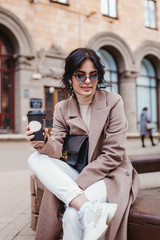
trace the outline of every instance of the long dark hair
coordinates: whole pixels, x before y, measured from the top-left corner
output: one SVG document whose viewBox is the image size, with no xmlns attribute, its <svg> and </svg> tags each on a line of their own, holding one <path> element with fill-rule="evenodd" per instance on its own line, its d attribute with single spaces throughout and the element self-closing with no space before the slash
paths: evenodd
<svg viewBox="0 0 160 240">
<path fill-rule="evenodd" d="M 88 59 L 92 61 L 99 74 L 99 78 L 97 87 L 101 87 L 102 84 L 103 86 L 105 82 L 104 79 L 105 69 L 104 71 L 105 66 L 104 65 L 101 61 L 100 57 L 97 55 L 95 51 L 89 48 L 77 48 L 70 53 L 65 60 L 65 66 L 64 70 L 65 70 L 62 78 L 62 82 L 64 86 L 66 91 L 70 94 L 71 94 L 71 92 L 69 80 L 73 79 L 72 78 L 72 75 L 79 69 L 84 61 Z"/>
</svg>

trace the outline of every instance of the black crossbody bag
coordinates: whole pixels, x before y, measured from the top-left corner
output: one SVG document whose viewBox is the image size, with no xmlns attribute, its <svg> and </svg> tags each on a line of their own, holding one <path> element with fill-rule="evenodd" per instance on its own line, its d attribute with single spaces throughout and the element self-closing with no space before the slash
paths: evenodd
<svg viewBox="0 0 160 240">
<path fill-rule="evenodd" d="M 89 143 L 88 140 L 88 136 L 67 135 L 67 136 L 64 142 L 62 156 L 61 160 L 65 161 L 68 164 L 78 171 L 80 173 L 85 166 L 87 165 L 88 159 L 88 147 Z"/>
</svg>

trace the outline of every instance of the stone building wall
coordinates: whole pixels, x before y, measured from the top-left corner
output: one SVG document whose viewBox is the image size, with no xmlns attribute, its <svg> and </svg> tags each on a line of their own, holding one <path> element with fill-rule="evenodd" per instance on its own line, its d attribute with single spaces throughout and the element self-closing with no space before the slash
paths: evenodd
<svg viewBox="0 0 160 240">
<path fill-rule="evenodd" d="M 40 0 L 36 3 L 33 3 L 29 0 L 0 0 L 0 6 L 3 7 L 18 17 L 28 30 L 32 38 L 35 49 L 38 50 L 43 47 L 50 48 L 53 43 L 60 46 L 67 51 L 69 51 L 77 47 L 87 45 L 88 41 L 97 34 L 103 32 L 110 31 L 122 37 L 130 47 L 132 51 L 135 51 L 138 46 L 145 40 L 157 41 L 160 42 L 160 31 L 144 27 L 144 1 L 139 0 L 129 1 L 124 0 L 118 1 L 118 19 L 114 19 L 102 15 L 100 8 L 100 0 L 69 0 L 69 5 L 65 5 L 53 2 L 49 0 Z M 160 26 L 160 4 L 157 0 L 157 25 Z M 89 16 L 91 12 L 95 12 L 94 15 Z"/>
</svg>

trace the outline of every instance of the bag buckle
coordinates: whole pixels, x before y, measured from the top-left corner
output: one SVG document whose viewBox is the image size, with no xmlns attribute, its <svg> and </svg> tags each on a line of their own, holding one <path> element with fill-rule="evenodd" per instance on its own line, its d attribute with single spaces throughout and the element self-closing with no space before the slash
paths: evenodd
<svg viewBox="0 0 160 240">
<path fill-rule="evenodd" d="M 67 151 L 63 151 L 62 155 L 62 159 L 65 161 L 69 160 L 68 159 L 68 152 Z"/>
</svg>

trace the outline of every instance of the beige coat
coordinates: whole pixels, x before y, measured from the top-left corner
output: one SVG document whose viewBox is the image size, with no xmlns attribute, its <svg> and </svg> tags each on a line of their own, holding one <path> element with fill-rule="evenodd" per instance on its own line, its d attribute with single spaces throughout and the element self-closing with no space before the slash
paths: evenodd
<svg viewBox="0 0 160 240">
<path fill-rule="evenodd" d="M 73 135 L 83 135 L 87 134 L 89 137 L 89 142 L 88 165 L 83 170 L 78 178 L 77 183 L 82 189 L 85 189 L 100 179 L 104 179 L 107 189 L 107 195 L 109 202 L 118 204 L 118 209 L 107 233 L 107 240 L 127 240 L 127 225 L 129 210 L 131 205 L 135 199 L 139 188 L 139 181 L 138 176 L 126 155 L 125 147 L 126 139 L 127 122 L 124 111 L 123 102 L 120 96 L 117 94 L 105 91 L 96 90 L 91 107 L 91 115 L 90 130 L 88 131 L 81 117 L 76 97 L 71 97 L 70 99 L 59 102 L 56 106 L 54 115 L 53 130 L 52 136 L 40 152 L 48 155 L 51 157 L 61 158 L 63 142 L 67 132 Z M 57 235 L 61 228 L 61 223 L 57 218 L 57 213 L 60 202 L 55 196 L 46 189 L 43 198 L 41 206 L 36 236 L 36 240 L 55 240 Z"/>
</svg>

